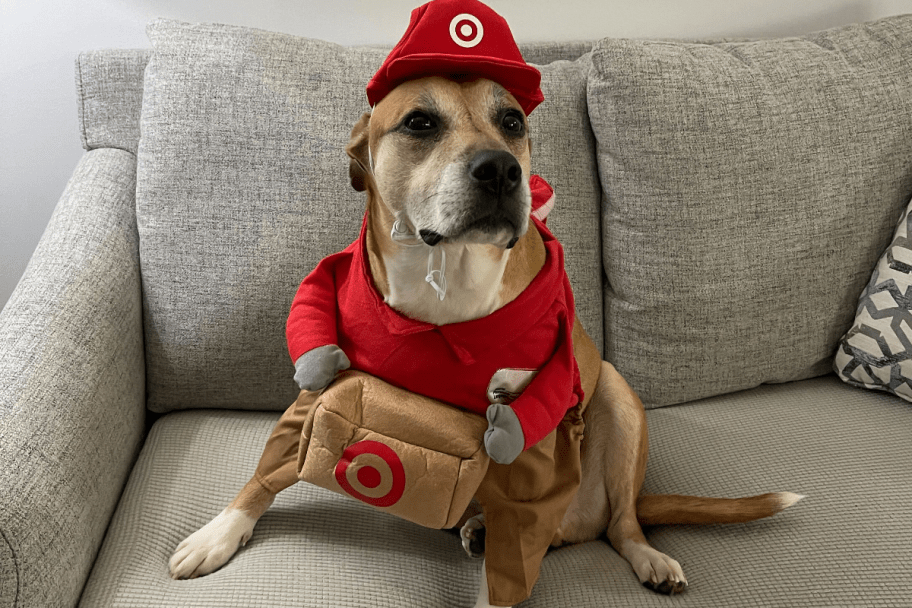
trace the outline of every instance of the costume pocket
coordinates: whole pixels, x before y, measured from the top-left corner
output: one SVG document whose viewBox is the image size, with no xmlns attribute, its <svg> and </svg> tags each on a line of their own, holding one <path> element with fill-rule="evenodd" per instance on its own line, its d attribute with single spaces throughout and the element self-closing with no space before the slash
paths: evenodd
<svg viewBox="0 0 912 608">
<path fill-rule="evenodd" d="M 300 479 L 351 497 L 418 524 L 432 528 L 448 528 L 456 525 L 485 475 L 489 461 L 483 447 L 483 436 L 488 424 L 485 418 L 398 388 L 368 374 L 352 371 L 344 373 L 324 391 L 303 428 L 299 449 L 297 470 Z"/>
</svg>

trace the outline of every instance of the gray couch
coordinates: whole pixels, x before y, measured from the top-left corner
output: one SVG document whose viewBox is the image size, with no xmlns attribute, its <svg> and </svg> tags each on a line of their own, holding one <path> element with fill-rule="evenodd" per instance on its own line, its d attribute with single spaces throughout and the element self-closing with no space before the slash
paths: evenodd
<svg viewBox="0 0 912 608">
<path fill-rule="evenodd" d="M 84 154 L 18 288 L 0 316 L 0 607 L 131 606 L 463 607 L 473 605 L 481 563 L 465 557 L 453 532 L 419 528 L 318 488 L 299 484 L 282 494 L 260 522 L 252 540 L 220 571 L 195 581 L 169 579 L 167 560 L 177 543 L 220 511 L 251 474 L 270 429 L 296 394 L 283 336 L 286 313 L 300 279 L 323 257 L 355 238 L 365 202 L 348 184 L 344 148 L 351 125 L 367 107 L 362 88 L 387 53 L 235 27 L 156 22 L 148 27 L 153 50 L 85 52 L 76 62 Z M 530 116 L 535 170 L 551 182 L 559 198 L 548 224 L 562 241 L 582 323 L 649 407 L 650 455 L 645 491 L 734 497 L 782 489 L 808 497 L 777 517 L 745 525 L 650 528 L 650 542 L 682 563 L 691 586 L 682 596 L 666 598 L 640 587 L 629 567 L 604 540 L 551 551 L 528 606 L 912 606 L 912 406 L 894 395 L 848 386 L 832 373 L 834 353 L 855 319 L 856 303 L 912 194 L 912 15 L 784 40 L 699 43 L 623 40 L 523 46 L 528 61 L 541 65 L 546 102 Z"/>
</svg>

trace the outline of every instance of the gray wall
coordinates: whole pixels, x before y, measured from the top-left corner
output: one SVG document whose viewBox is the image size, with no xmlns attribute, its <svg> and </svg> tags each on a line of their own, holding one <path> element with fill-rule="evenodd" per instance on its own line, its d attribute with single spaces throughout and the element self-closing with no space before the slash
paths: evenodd
<svg viewBox="0 0 912 608">
<path fill-rule="evenodd" d="M 23 272 L 75 164 L 82 153 L 79 141 L 73 67 L 77 52 L 91 48 L 148 48 L 143 25 L 155 17 L 237 24 L 349 44 L 395 43 L 406 27 L 410 10 L 420 4 L 421 0 L 155 0 L 0 0 L 0 306 L 4 305 Z M 489 4 L 507 18 L 518 41 L 595 39 L 603 36 L 660 37 L 776 36 L 789 35 L 912 11 L 912 0 L 625 0 L 489 0 Z"/>
</svg>

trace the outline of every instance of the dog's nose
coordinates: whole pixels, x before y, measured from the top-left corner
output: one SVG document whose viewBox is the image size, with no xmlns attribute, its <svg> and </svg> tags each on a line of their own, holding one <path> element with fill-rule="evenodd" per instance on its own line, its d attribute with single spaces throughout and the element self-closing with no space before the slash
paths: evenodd
<svg viewBox="0 0 912 608">
<path fill-rule="evenodd" d="M 522 178 L 522 169 L 517 160 L 511 153 L 499 150 L 484 150 L 477 153 L 469 165 L 469 175 L 485 189 L 498 196 L 514 191 L 520 185 Z"/>
</svg>

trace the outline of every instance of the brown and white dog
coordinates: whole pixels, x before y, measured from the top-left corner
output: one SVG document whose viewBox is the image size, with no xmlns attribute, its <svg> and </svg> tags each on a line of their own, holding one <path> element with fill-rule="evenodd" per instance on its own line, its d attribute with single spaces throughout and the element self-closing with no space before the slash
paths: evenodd
<svg viewBox="0 0 912 608">
<path fill-rule="evenodd" d="M 527 185 L 530 173 L 531 142 L 525 116 L 518 101 L 500 85 L 484 78 L 461 83 L 437 76 L 408 81 L 396 88 L 354 126 L 347 152 L 351 158 L 352 185 L 367 192 L 368 215 L 367 242 L 371 274 L 388 304 L 409 317 L 437 325 L 476 319 L 491 313 L 517 297 L 543 267 L 545 252 L 539 232 L 528 229 L 531 200 Z M 661 593 L 680 593 L 688 584 L 679 563 L 649 546 L 640 525 L 734 523 L 770 516 L 797 502 L 802 496 L 785 492 L 740 499 L 714 499 L 669 495 L 640 495 L 647 461 L 647 430 L 642 402 L 610 363 L 601 361 L 597 350 L 577 319 L 572 336 L 586 398 L 581 488 L 564 516 L 556 543 L 576 543 L 606 536 L 612 545 L 631 565 L 640 582 Z M 179 545 L 169 563 L 172 578 L 194 578 L 219 569 L 250 537 L 257 521 L 276 496 L 252 479 L 223 512 Z M 447 297 L 443 300 L 426 284 L 427 248 L 402 245 L 390 237 L 395 220 L 405 218 L 415 230 L 435 232 L 447 257 Z M 466 222 L 472 208 L 492 195 L 512 197 L 520 221 Z M 465 547 L 484 522 L 480 515 L 470 518 L 462 531 Z M 476 607 L 489 606 L 487 583 L 482 581 Z M 517 183 L 515 187 L 483 187 L 488 180 Z M 498 159 L 478 170 L 480 159 Z"/>
</svg>

